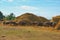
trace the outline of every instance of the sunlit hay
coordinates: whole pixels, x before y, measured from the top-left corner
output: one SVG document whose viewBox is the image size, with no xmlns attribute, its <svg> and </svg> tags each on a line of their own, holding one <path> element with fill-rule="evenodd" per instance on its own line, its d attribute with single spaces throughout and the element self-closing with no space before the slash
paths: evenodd
<svg viewBox="0 0 60 40">
<path fill-rule="evenodd" d="M 43 22 L 47 21 L 49 20 L 45 18 L 40 16 L 37 16 L 32 13 L 26 13 L 21 15 L 15 18 L 17 19 L 13 21 L 19 22 L 23 20 L 27 21 L 28 22 L 40 22 L 38 21 Z"/>
<path fill-rule="evenodd" d="M 60 30 L 60 20 L 57 25 L 56 24 L 55 29 Z"/>
</svg>

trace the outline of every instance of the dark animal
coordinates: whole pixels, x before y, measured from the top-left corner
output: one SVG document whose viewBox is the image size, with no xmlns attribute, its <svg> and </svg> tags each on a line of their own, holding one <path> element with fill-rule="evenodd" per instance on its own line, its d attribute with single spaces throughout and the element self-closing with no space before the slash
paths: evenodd
<svg viewBox="0 0 60 40">
<path fill-rule="evenodd" d="M 44 22 L 44 26 L 51 27 L 53 27 L 57 24 L 54 22 Z"/>
<path fill-rule="evenodd" d="M 31 24 L 34 26 L 43 26 L 43 22 L 32 22 Z"/>
<path fill-rule="evenodd" d="M 6 25 L 10 23 L 9 21 L 4 21 L 3 24 Z"/>
<path fill-rule="evenodd" d="M 22 26 L 25 26 L 27 23 L 24 21 L 20 21 L 18 24 Z"/>
<path fill-rule="evenodd" d="M 51 22 L 50 26 L 51 25 L 53 27 L 55 27 L 57 23 L 55 22 Z"/>
<path fill-rule="evenodd" d="M 37 26 L 37 22 L 31 22 L 31 25 L 36 26 Z"/>
<path fill-rule="evenodd" d="M 10 22 L 10 24 L 14 26 L 19 25 L 15 22 Z"/>
<path fill-rule="evenodd" d="M 17 23 L 16 22 L 10 21 L 6 21 L 2 23 L 5 25 L 10 25 L 8 24 L 12 25 L 15 25 L 16 27 Z"/>
<path fill-rule="evenodd" d="M 43 22 L 39 22 L 38 21 L 37 26 L 43 26 Z"/>
</svg>

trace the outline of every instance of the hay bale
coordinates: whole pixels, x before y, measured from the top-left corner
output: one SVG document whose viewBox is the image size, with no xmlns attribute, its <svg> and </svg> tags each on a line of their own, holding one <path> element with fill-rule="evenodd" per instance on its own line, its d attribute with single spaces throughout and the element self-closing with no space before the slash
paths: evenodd
<svg viewBox="0 0 60 40">
<path fill-rule="evenodd" d="M 52 22 L 57 22 L 57 24 L 60 20 L 60 15 L 52 17 L 52 21 L 51 19 Z"/>
<path fill-rule="evenodd" d="M 55 27 L 55 29 L 60 30 L 60 20 Z"/>
</svg>

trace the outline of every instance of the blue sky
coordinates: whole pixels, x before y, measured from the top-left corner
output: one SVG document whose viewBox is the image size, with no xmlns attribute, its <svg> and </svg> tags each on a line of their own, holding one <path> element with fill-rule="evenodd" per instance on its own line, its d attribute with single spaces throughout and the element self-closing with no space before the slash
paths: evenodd
<svg viewBox="0 0 60 40">
<path fill-rule="evenodd" d="M 4 15 L 9 15 L 7 14 L 13 13 L 17 16 L 21 15 L 22 14 L 27 12 L 34 13 L 36 15 L 45 17 L 49 19 L 53 17 L 53 16 L 60 15 L 60 0 L 0 0 L 0 11 L 2 11 Z"/>
</svg>

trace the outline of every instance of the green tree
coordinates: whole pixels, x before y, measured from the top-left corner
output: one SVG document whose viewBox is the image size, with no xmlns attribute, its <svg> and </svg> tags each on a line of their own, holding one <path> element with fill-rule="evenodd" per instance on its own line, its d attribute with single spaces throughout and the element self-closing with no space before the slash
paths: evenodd
<svg viewBox="0 0 60 40">
<path fill-rule="evenodd" d="M 15 18 L 15 16 L 12 12 L 10 15 L 6 16 L 6 18 L 4 19 L 9 20 L 14 20 Z"/>
<path fill-rule="evenodd" d="M 3 20 L 4 16 L 2 12 L 0 10 L 0 20 Z"/>
</svg>

